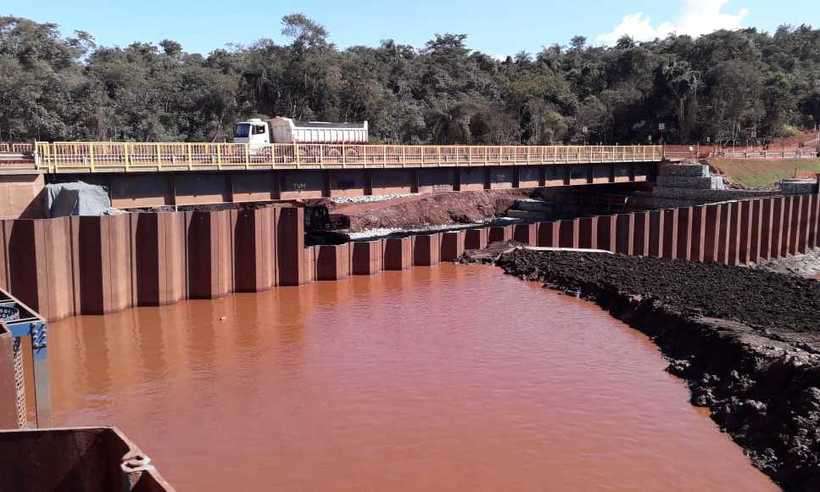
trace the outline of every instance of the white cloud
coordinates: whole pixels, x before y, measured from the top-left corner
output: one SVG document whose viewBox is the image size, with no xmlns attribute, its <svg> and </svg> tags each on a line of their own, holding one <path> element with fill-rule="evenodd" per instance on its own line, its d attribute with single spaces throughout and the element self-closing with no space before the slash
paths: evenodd
<svg viewBox="0 0 820 492">
<path fill-rule="evenodd" d="M 651 18 L 640 12 L 624 16 L 620 23 L 611 32 L 603 34 L 596 38 L 599 43 L 610 45 L 615 44 L 620 37 L 627 35 L 637 41 L 649 41 L 659 38 L 663 38 L 671 34 L 688 35 L 695 37 L 722 29 L 731 30 L 741 28 L 744 20 L 749 13 L 747 9 L 741 9 L 735 13 L 722 12 L 729 0 L 683 0 L 680 14 L 674 22 L 662 22 L 654 27 Z"/>
</svg>

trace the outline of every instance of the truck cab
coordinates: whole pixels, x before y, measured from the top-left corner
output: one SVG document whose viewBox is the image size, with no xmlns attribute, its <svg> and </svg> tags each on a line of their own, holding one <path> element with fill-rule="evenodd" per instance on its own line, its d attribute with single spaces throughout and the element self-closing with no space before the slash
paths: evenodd
<svg viewBox="0 0 820 492">
<path fill-rule="evenodd" d="M 249 144 L 250 149 L 258 149 L 267 146 L 271 143 L 270 138 L 269 126 L 267 122 L 257 118 L 246 121 L 240 122 L 235 125 L 233 142 L 238 143 Z"/>
</svg>

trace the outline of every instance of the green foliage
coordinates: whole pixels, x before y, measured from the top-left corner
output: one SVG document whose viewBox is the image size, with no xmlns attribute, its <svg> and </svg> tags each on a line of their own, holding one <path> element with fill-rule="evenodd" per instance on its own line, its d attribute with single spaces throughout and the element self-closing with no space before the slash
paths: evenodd
<svg viewBox="0 0 820 492">
<path fill-rule="evenodd" d="M 65 38 L 54 24 L 42 24 L 18 17 L 0 17 L 0 140 L 66 140 L 79 139 L 220 141 L 228 138 L 234 121 L 256 115 L 280 115 L 303 119 L 369 121 L 374 141 L 393 143 L 486 144 L 625 143 L 659 141 L 659 123 L 665 124 L 663 139 L 668 142 L 711 141 L 742 144 L 754 140 L 760 142 L 820 123 L 820 32 L 808 26 L 781 27 L 772 35 L 753 30 L 721 31 L 695 39 L 683 35 L 641 44 L 625 36 L 612 47 L 591 46 L 583 36 L 573 38 L 568 47 L 551 46 L 534 55 L 522 51 L 503 60 L 469 49 L 466 34 L 438 33 L 420 49 L 386 40 L 377 47 L 336 48 L 324 26 L 297 12 L 282 18 L 281 30 L 289 45 L 262 39 L 251 45 L 216 50 L 205 56 L 186 52 L 181 44 L 168 38 L 158 44 L 134 43 L 124 48 L 97 46 L 92 35 L 81 31 Z"/>
</svg>

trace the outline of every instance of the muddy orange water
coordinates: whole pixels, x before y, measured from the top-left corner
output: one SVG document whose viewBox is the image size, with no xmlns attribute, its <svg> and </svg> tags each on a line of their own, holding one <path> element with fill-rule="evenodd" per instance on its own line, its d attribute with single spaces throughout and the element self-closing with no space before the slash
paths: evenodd
<svg viewBox="0 0 820 492">
<path fill-rule="evenodd" d="M 151 456 L 163 475 L 181 491 L 202 490 L 769 490 L 776 488 L 703 413 L 690 405 L 685 384 L 664 372 L 665 363 L 654 345 L 645 337 L 589 304 L 504 275 L 493 267 L 446 265 L 378 275 L 230 297 L 215 301 L 191 301 L 161 308 L 142 308 L 102 317 L 79 317 L 50 325 L 55 424 L 111 424 L 119 426 Z"/>
</svg>

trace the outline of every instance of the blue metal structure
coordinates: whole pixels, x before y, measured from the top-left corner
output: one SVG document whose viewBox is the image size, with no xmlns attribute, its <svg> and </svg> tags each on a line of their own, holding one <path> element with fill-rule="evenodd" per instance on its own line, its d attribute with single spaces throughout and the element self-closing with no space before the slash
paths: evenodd
<svg viewBox="0 0 820 492">
<path fill-rule="evenodd" d="M 0 288 L 0 320 L 15 339 L 15 343 L 19 350 L 22 350 L 24 340 L 28 338 L 30 343 L 32 360 L 35 404 L 35 425 L 39 427 L 48 424 L 51 412 L 48 361 L 47 342 L 47 323 L 36 312 Z"/>
</svg>

